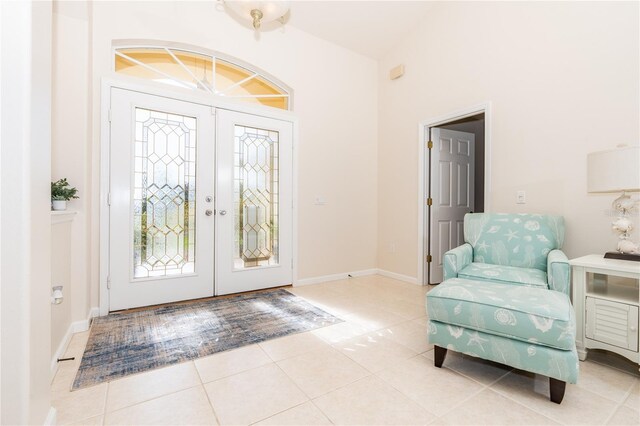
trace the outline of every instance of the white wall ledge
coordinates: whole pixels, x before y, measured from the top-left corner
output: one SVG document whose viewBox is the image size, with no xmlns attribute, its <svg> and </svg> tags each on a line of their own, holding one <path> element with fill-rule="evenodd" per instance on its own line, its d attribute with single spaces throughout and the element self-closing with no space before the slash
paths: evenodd
<svg viewBox="0 0 640 426">
<path fill-rule="evenodd" d="M 71 222 L 74 218 L 77 213 L 76 211 L 51 211 L 51 222 L 52 224 L 56 224 L 66 222 Z"/>
</svg>

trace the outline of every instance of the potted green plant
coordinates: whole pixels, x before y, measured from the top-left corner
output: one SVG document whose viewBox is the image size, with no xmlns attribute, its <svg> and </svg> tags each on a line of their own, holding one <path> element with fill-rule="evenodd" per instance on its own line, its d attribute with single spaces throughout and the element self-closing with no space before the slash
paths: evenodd
<svg viewBox="0 0 640 426">
<path fill-rule="evenodd" d="M 66 210 L 67 206 L 67 202 L 68 200 L 80 198 L 76 195 L 78 191 L 75 187 L 71 187 L 68 183 L 66 177 L 55 182 L 51 182 L 51 193 L 52 209 L 55 211 L 61 211 Z"/>
</svg>

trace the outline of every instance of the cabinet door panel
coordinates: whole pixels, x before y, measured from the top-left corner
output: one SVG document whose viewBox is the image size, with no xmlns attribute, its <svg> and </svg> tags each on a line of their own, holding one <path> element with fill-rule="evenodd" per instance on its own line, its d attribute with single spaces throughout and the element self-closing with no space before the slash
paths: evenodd
<svg viewBox="0 0 640 426">
<path fill-rule="evenodd" d="M 638 351 L 638 307 L 621 303 L 613 302 L 591 297 L 586 297 L 586 337 L 598 341 L 634 351 Z"/>
</svg>

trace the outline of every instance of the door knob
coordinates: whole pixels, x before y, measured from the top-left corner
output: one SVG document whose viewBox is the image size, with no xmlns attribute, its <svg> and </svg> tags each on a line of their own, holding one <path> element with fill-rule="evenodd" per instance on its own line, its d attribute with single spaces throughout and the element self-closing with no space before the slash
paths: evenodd
<svg viewBox="0 0 640 426">
<path fill-rule="evenodd" d="M 220 210 L 220 215 L 224 216 L 227 213 L 226 210 Z"/>
<path fill-rule="evenodd" d="M 206 216 L 211 216 L 213 213 L 213 211 L 209 209 L 208 208 L 205 212 Z"/>
<path fill-rule="evenodd" d="M 212 202 L 212 197 L 210 196 L 206 196 L 205 199 L 205 201 L 209 203 Z"/>
</svg>

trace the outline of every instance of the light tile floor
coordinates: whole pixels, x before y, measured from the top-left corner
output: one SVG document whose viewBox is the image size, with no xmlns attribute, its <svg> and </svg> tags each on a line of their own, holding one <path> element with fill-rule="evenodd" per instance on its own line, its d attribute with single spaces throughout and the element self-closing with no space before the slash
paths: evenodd
<svg viewBox="0 0 640 426">
<path fill-rule="evenodd" d="M 429 289 L 380 276 L 370 276 L 289 289 L 294 293 L 344 319 L 343 323 L 254 345 L 71 392 L 70 388 L 89 333 L 75 334 L 65 356 L 75 356 L 77 361 L 61 364 L 51 388 L 53 404 L 57 409 L 58 424 L 256 424 L 281 425 L 375 424 L 640 424 L 640 380 L 636 367 L 619 359 L 601 356 L 599 362 L 582 361 L 579 384 L 568 386 L 563 404 L 557 405 L 548 401 L 548 379 L 466 356 L 449 353 L 441 370 L 433 367 L 433 348 L 426 343 L 424 296 Z"/>
</svg>

